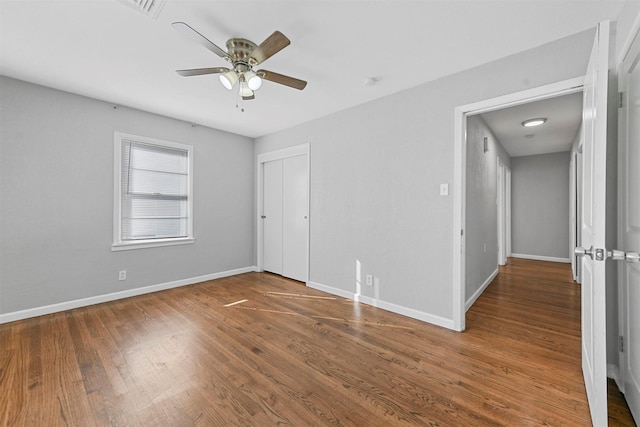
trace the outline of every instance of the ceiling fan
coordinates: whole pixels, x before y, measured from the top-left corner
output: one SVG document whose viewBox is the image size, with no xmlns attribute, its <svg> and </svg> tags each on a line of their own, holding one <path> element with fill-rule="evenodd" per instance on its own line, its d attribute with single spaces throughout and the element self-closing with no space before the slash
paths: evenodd
<svg viewBox="0 0 640 427">
<path fill-rule="evenodd" d="M 174 29 L 178 30 L 231 64 L 231 68 L 221 67 L 176 70 L 178 74 L 184 77 L 211 74 L 219 74 L 219 79 L 225 88 L 232 90 L 236 83 L 239 82 L 239 94 L 243 100 L 250 100 L 255 98 L 254 91 L 260 88 L 263 79 L 301 90 L 306 87 L 307 82 L 299 79 L 262 69 L 254 71 L 253 67 L 257 66 L 290 44 L 290 40 L 277 30 L 259 45 L 249 40 L 241 38 L 233 38 L 226 41 L 227 52 L 220 48 L 184 22 L 174 22 L 172 25 Z"/>
</svg>

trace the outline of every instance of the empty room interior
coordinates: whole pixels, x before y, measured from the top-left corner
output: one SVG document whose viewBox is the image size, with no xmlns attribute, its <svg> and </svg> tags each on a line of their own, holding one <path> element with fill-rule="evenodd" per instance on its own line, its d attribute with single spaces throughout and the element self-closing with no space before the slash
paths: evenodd
<svg viewBox="0 0 640 427">
<path fill-rule="evenodd" d="M 636 425 L 640 419 L 640 173 L 640 0 L 380 1 L 0 0 L 0 426 L 376 425 Z"/>
</svg>

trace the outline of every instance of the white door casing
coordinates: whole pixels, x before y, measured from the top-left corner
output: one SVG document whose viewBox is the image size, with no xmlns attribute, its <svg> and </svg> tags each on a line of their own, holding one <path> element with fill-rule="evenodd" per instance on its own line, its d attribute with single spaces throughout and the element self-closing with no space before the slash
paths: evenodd
<svg viewBox="0 0 640 427">
<path fill-rule="evenodd" d="M 505 182 L 506 186 L 505 191 L 505 208 L 506 222 L 505 220 L 506 228 L 505 238 L 506 240 L 506 257 L 511 257 L 512 253 L 512 249 L 511 247 L 512 243 L 511 216 L 511 172 L 510 168 L 506 168 Z"/>
<path fill-rule="evenodd" d="M 257 271 L 269 271 L 304 282 L 308 281 L 309 271 L 309 143 L 287 148 L 258 155 L 257 162 L 257 244 Z M 297 196 L 291 197 L 291 192 L 296 192 Z M 272 191 L 278 194 L 269 195 Z"/>
<path fill-rule="evenodd" d="M 511 256 L 511 246 L 510 241 L 511 229 L 510 185 L 510 170 L 502 161 L 498 156 L 497 162 L 498 166 L 497 175 L 497 213 L 498 223 L 497 227 L 498 233 L 498 265 L 506 265 L 507 261 L 507 257 Z"/>
<path fill-rule="evenodd" d="M 497 200 L 497 231 L 498 253 L 498 265 L 506 265 L 505 224 L 505 167 L 498 156 L 497 162 L 498 166 L 497 171 L 497 184 L 496 188 Z"/>
<path fill-rule="evenodd" d="M 634 38 L 619 67 L 619 89 L 622 94 L 622 106 L 619 110 L 619 178 L 619 208 L 620 212 L 619 233 L 619 248 L 625 251 L 640 252 L 640 72 L 640 30 L 633 33 Z M 640 422 L 640 263 L 619 262 L 620 286 L 619 298 L 620 332 L 623 338 L 624 351 L 620 353 L 620 384 L 623 389 L 629 407 L 636 423 Z"/>
<path fill-rule="evenodd" d="M 600 426 L 607 425 L 607 372 L 606 349 L 606 321 L 605 256 L 603 260 L 597 260 L 597 249 L 606 250 L 605 240 L 606 218 L 606 162 L 609 35 L 609 21 L 598 24 L 598 26 L 583 88 L 583 126 L 582 211 L 581 226 L 583 247 L 593 252 L 592 256 L 584 256 L 582 260 L 582 305 L 582 368 L 593 425 Z"/>
<path fill-rule="evenodd" d="M 569 94 L 581 92 L 585 77 L 578 77 L 522 91 L 457 107 L 454 112 L 454 178 L 452 194 L 454 207 L 452 245 L 453 290 L 452 295 L 453 329 L 462 332 L 465 328 L 466 301 L 465 296 L 465 249 L 466 239 L 463 227 L 465 223 L 466 210 L 465 201 L 466 150 L 467 116 L 478 114 Z M 511 247 L 509 230 L 507 230 L 508 248 L 508 253 L 511 254 Z M 510 197 L 506 205 L 510 206 Z M 510 178 L 508 182 L 510 194 Z"/>
</svg>

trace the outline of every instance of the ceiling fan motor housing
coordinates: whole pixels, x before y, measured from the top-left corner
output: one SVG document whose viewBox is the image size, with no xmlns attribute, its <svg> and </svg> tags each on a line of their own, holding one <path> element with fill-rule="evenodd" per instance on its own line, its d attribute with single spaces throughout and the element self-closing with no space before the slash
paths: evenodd
<svg viewBox="0 0 640 427">
<path fill-rule="evenodd" d="M 242 72 L 250 70 L 252 66 L 257 63 L 254 59 L 250 57 L 251 53 L 257 48 L 256 44 L 246 39 L 240 38 L 233 38 L 228 40 L 226 44 L 229 57 L 230 57 L 236 71 Z"/>
</svg>

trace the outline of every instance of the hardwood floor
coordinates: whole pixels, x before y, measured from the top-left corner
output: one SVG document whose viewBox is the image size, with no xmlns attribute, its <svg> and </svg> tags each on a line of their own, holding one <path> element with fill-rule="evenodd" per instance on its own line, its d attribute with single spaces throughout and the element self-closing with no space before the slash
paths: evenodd
<svg viewBox="0 0 640 427">
<path fill-rule="evenodd" d="M 458 333 L 310 289 L 270 274 L 251 273 L 31 319 L 0 325 L 0 426 L 190 426 L 344 425 L 349 426 L 415 425 L 448 426 L 591 425 L 580 365 L 580 288 L 572 282 L 566 265 L 513 259 L 468 312 L 466 333 Z M 615 386 L 610 391 L 610 423 L 617 425 L 634 425 Z"/>
</svg>

